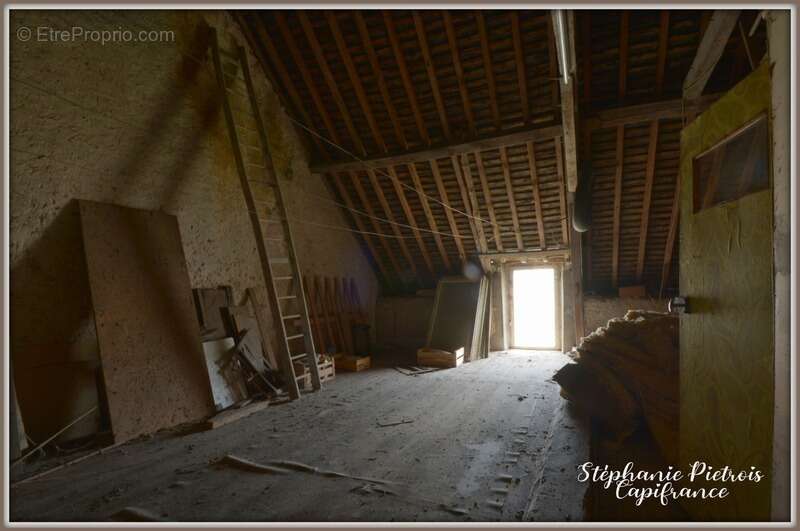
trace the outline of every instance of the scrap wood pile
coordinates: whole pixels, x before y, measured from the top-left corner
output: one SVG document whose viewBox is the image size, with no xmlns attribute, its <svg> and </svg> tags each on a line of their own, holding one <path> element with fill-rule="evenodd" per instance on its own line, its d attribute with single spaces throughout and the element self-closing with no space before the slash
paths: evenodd
<svg viewBox="0 0 800 531">
<path fill-rule="evenodd" d="M 366 310 L 361 302 L 355 279 L 327 277 L 307 274 L 304 277 L 304 289 L 315 347 L 322 357 L 334 360 L 336 369 L 350 371 L 360 371 L 370 367 L 369 345 L 370 321 Z"/>
<path fill-rule="evenodd" d="M 644 423 L 649 430 L 666 460 L 673 463 L 677 461 L 679 366 L 678 318 L 669 314 L 631 310 L 622 319 L 616 318 L 586 337 L 576 349 L 577 353 L 576 363 L 568 363 L 555 374 L 554 379 L 562 388 L 561 394 L 584 410 L 597 422 L 608 439 L 620 443 Z"/>
</svg>

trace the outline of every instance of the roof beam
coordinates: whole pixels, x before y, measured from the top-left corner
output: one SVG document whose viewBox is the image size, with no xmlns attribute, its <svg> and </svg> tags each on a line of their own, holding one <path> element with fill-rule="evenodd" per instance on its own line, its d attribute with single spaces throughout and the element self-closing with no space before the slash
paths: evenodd
<svg viewBox="0 0 800 531">
<path fill-rule="evenodd" d="M 614 181 L 613 229 L 612 242 L 612 284 L 615 289 L 618 285 L 619 277 L 618 273 L 621 213 L 622 186 L 624 154 L 624 125 L 617 126 L 616 151 L 616 169 Z"/>
<path fill-rule="evenodd" d="M 472 217 L 472 221 L 477 237 L 476 242 L 479 252 L 483 253 L 487 251 L 488 247 L 482 220 L 481 219 L 481 212 L 475 192 L 470 163 L 468 153 L 463 153 L 460 158 L 461 177 L 465 186 L 461 187 L 462 198 L 469 202 L 468 211 Z M 455 177 L 459 178 L 458 171 Z"/>
<path fill-rule="evenodd" d="M 430 273 L 434 275 L 435 271 L 428 251 L 425 246 L 414 215 L 407 200 L 405 193 L 394 168 L 389 166 L 388 171 L 396 194 L 406 217 L 408 224 L 412 227 L 412 231 L 419 247 L 426 265 Z"/>
<path fill-rule="evenodd" d="M 446 217 L 452 233 L 455 237 L 456 244 L 460 259 L 462 263 L 466 263 L 466 254 L 463 245 L 462 239 L 452 211 L 444 205 L 450 205 L 450 204 L 445 186 L 439 169 L 437 160 L 432 159 L 427 162 L 429 162 L 434 180 L 437 187 Z"/>
<path fill-rule="evenodd" d="M 682 119 L 686 116 L 692 116 L 701 112 L 719 98 L 719 94 L 703 96 L 692 102 L 684 102 L 680 99 L 667 100 L 659 102 L 621 107 L 597 112 L 586 118 L 584 123 L 588 129 L 599 129 L 652 121 L 657 120 Z"/>
<path fill-rule="evenodd" d="M 354 212 L 355 208 L 351 199 L 339 175 L 335 173 L 331 173 L 332 179 L 340 196 L 351 213 L 351 217 L 361 234 L 374 260 L 384 277 L 390 277 L 388 268 L 381 257 L 377 253 L 375 246 L 372 240 L 372 236 L 366 233 L 367 231 L 361 218 Z M 380 232 L 376 230 L 375 232 Z"/>
<path fill-rule="evenodd" d="M 740 10 L 715 10 L 704 33 L 689 71 L 683 83 L 683 98 L 687 100 L 693 100 L 700 97 L 717 63 L 722 55 L 740 14 Z"/>
<path fill-rule="evenodd" d="M 291 55 L 294 62 L 297 66 L 317 110 L 320 115 L 327 130 L 331 140 L 337 144 L 341 144 L 341 141 L 330 117 L 326 110 L 308 69 L 289 29 L 283 15 L 280 11 L 275 11 L 275 19 L 284 41 L 289 49 Z"/>
<path fill-rule="evenodd" d="M 370 129 L 378 147 L 384 152 L 387 152 L 386 144 L 378 126 L 366 96 L 364 88 L 354 64 L 350 53 L 342 34 L 334 11 L 329 10 L 325 11 L 326 17 L 337 47 L 362 110 L 367 120 Z"/>
<path fill-rule="evenodd" d="M 255 30 L 258 36 L 251 34 L 245 20 L 240 16 L 240 24 L 244 29 L 253 50 L 260 51 L 260 47 L 256 46 L 256 40 L 264 45 L 269 59 L 258 52 L 259 59 L 264 69 L 268 71 L 267 60 L 273 64 L 273 71 L 279 79 L 292 104 L 293 111 L 297 113 L 309 128 L 315 127 L 281 58 L 268 34 L 264 27 L 263 21 L 260 15 L 255 15 Z M 328 154 L 327 148 L 317 136 L 309 134 L 317 146 L 321 155 L 327 158 Z M 270 79 L 277 89 L 277 79 Z"/>
<path fill-rule="evenodd" d="M 566 202 L 565 184 L 562 157 L 562 145 L 560 136 L 554 139 L 555 148 L 556 164 L 558 180 L 559 199 L 559 203 L 561 218 L 561 222 L 562 242 L 565 246 L 569 244 L 569 214 Z"/>
<path fill-rule="evenodd" d="M 412 14 L 419 43 L 429 80 L 435 104 L 440 120 L 445 139 L 450 139 L 451 135 L 443 101 L 440 92 L 435 67 L 433 63 L 428 44 L 425 30 L 424 23 L 418 10 L 413 10 Z"/>
<path fill-rule="evenodd" d="M 394 23 L 391 17 L 392 10 L 384 10 L 382 12 L 389 39 L 401 76 L 402 81 L 413 113 L 420 136 L 425 144 L 430 145 L 431 142 L 420 111 L 415 90 L 408 71 L 404 56 L 397 37 Z"/>
<path fill-rule="evenodd" d="M 337 83 L 328 65 L 327 61 L 316 37 L 316 33 L 304 11 L 298 9 L 297 14 L 306 37 L 310 45 L 316 60 L 341 115 L 345 123 L 345 125 L 357 149 L 365 156 L 367 151 L 361 138 L 352 121 L 348 108 L 341 95 L 338 89 Z"/>
<path fill-rule="evenodd" d="M 363 207 L 370 219 L 374 232 L 378 234 L 383 234 L 377 221 L 377 218 L 372 207 L 372 202 L 369 201 L 357 172 L 351 171 L 349 175 Z M 402 281 L 401 273 L 402 269 L 398 261 L 385 236 L 380 236 L 379 239 L 397 274 L 398 278 Z"/>
<path fill-rule="evenodd" d="M 312 165 L 311 169 L 312 173 L 325 173 L 332 171 L 362 170 L 368 167 L 386 167 L 445 158 L 469 152 L 493 150 L 502 147 L 523 144 L 529 141 L 549 140 L 562 134 L 562 126 L 525 128 L 518 131 L 491 136 L 456 144 L 449 144 L 436 147 L 358 161 L 335 162 Z"/>
<path fill-rule="evenodd" d="M 479 253 L 483 252 L 481 247 L 475 222 L 475 215 L 472 211 L 468 194 L 463 181 L 463 174 L 461 166 L 461 161 L 459 155 L 452 155 L 450 159 L 456 181 L 464 208 L 463 210 L 467 215 L 467 219 L 473 241 Z"/>
<path fill-rule="evenodd" d="M 422 207 L 430 228 L 433 232 L 434 239 L 441 258 L 447 270 L 451 270 L 452 266 L 448 254 L 444 247 L 439 228 L 428 201 L 428 196 L 421 192 L 419 196 Z M 407 165 L 414 187 L 420 191 L 424 191 L 419 175 L 414 164 Z"/>
<path fill-rule="evenodd" d="M 629 42 L 629 11 L 623 10 L 620 14 L 619 59 L 618 80 L 618 98 L 620 102 L 624 101 L 627 89 L 628 60 Z"/>
<path fill-rule="evenodd" d="M 408 142 L 405 136 L 392 100 L 389 94 L 387 85 L 384 77 L 366 25 L 361 11 L 354 11 L 354 15 L 357 27 L 360 34 L 363 46 L 366 51 L 371 67 L 379 88 L 383 101 L 388 113 L 393 126 L 398 143 L 406 149 L 408 149 Z"/>
<path fill-rule="evenodd" d="M 576 78 L 574 70 L 574 63 L 571 59 L 574 55 L 575 44 L 574 33 L 574 15 L 572 11 L 566 12 L 558 10 L 553 10 L 550 17 L 551 23 L 554 28 L 553 35 L 558 53 L 559 67 L 561 74 L 558 81 L 560 93 L 565 163 L 566 167 L 566 186 L 569 192 L 574 192 L 577 188 L 577 156 L 575 96 Z"/>
<path fill-rule="evenodd" d="M 469 95 L 464 78 L 463 69 L 461 63 L 457 39 L 455 33 L 451 15 L 448 10 L 443 10 L 443 15 L 444 25 L 448 41 L 448 45 L 451 51 L 452 60 L 457 82 L 470 132 L 474 136 L 476 132 L 474 117 L 471 107 Z"/>
<path fill-rule="evenodd" d="M 669 224 L 669 231 L 667 237 L 664 254 L 659 291 L 659 298 L 663 297 L 663 292 L 669 278 L 672 257 L 674 249 L 678 226 L 681 186 L 680 171 L 676 178 L 676 184 Z"/>
<path fill-rule="evenodd" d="M 476 11 L 476 18 L 481 47 L 481 50 L 491 109 L 496 129 L 500 129 L 501 125 L 500 117 L 496 93 L 496 88 L 488 38 L 484 16 L 482 11 Z"/>
<path fill-rule="evenodd" d="M 660 14 L 659 43 L 657 53 L 656 86 L 656 92 L 659 97 L 663 94 L 663 84 L 666 62 L 669 40 L 670 14 L 669 10 L 662 10 Z"/>
<path fill-rule="evenodd" d="M 499 252 L 503 252 L 503 245 L 498 223 L 497 222 L 493 202 L 491 197 L 491 193 L 485 171 L 485 169 L 480 152 L 475 152 L 474 156 L 483 194 L 485 199 L 487 210 L 492 226 L 495 243 L 495 247 Z"/>
<path fill-rule="evenodd" d="M 539 187 L 539 180 L 536 166 L 535 147 L 533 141 L 527 143 L 527 156 L 529 164 L 532 183 L 533 194 L 536 219 L 539 242 L 540 249 L 547 249 L 544 227 L 542 206 Z"/>
<path fill-rule="evenodd" d="M 522 113 L 524 123 L 528 123 L 530 116 L 527 85 L 527 79 L 521 35 L 518 10 L 509 11 L 511 21 L 512 37 L 514 49 L 517 77 L 519 88 Z"/>
<path fill-rule="evenodd" d="M 524 251 L 524 243 L 522 239 L 516 202 L 514 196 L 507 151 L 505 147 L 501 147 L 499 151 L 502 170 L 512 221 L 518 251 Z"/>
<path fill-rule="evenodd" d="M 591 62 L 592 50 L 591 21 L 591 11 L 582 12 L 582 33 L 581 42 L 582 52 L 584 81 L 583 90 L 583 99 L 588 107 L 591 101 L 592 69 L 592 60 Z"/>
<path fill-rule="evenodd" d="M 400 231 L 389 204 L 386 198 L 383 190 L 373 170 L 367 170 L 367 175 L 384 213 L 385 218 L 391 223 L 393 233 L 397 239 L 401 249 L 414 275 L 418 274 L 416 264 L 412 257 L 406 244 L 405 239 Z"/>
<path fill-rule="evenodd" d="M 640 226 L 636 275 L 637 281 L 641 282 L 643 276 L 645 261 L 647 236 L 648 232 L 650 210 L 654 178 L 656 161 L 659 127 L 659 122 L 655 120 L 651 122 L 649 132 L 648 155 L 646 167 L 645 181 Z"/>
</svg>

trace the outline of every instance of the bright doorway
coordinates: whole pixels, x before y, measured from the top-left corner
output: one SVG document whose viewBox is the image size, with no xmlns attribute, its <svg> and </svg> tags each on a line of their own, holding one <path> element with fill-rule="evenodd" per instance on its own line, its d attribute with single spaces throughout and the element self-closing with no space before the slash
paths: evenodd
<svg viewBox="0 0 800 531">
<path fill-rule="evenodd" d="M 518 267 L 511 270 L 511 306 L 512 310 L 511 329 L 511 347 L 519 349 L 560 350 L 560 322 L 559 318 L 560 296 L 560 273 L 555 267 Z"/>
</svg>

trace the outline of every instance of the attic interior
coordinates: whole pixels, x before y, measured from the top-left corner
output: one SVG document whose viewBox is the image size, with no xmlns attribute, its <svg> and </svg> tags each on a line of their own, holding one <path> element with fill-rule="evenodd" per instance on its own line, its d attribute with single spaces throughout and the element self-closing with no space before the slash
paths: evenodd
<svg viewBox="0 0 800 531">
<path fill-rule="evenodd" d="M 9 512 L 11 522 L 381 522 L 788 521 L 790 517 L 790 207 L 790 12 L 778 10 L 146 10 L 14 10 L 10 10 L 9 177 Z M 639 478 L 623 492 L 580 476 L 587 463 L 622 471 L 628 462 L 647 472 L 705 466 L 751 474 L 741 482 L 700 475 L 685 487 L 701 495 L 676 495 L 666 503 L 646 492 L 656 481 Z"/>
</svg>

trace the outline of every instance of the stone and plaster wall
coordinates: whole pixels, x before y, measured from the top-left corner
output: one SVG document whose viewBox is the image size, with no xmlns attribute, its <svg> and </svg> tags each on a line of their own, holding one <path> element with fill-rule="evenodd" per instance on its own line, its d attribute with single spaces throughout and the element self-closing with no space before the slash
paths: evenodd
<svg viewBox="0 0 800 531">
<path fill-rule="evenodd" d="M 231 39 L 247 47 L 236 23 L 224 11 L 16 11 L 11 14 L 10 117 L 10 196 L 11 348 L 17 392 L 26 427 L 34 440 L 41 440 L 98 403 L 98 355 L 75 199 L 87 199 L 143 209 L 159 210 L 177 216 L 192 287 L 232 285 L 238 302 L 248 287 L 264 288 L 253 232 L 247 216 L 209 55 L 206 25 L 217 27 L 223 48 L 231 49 Z M 337 207 L 308 195 L 330 195 L 320 177 L 309 173 L 306 141 L 298 136 L 251 52 L 248 56 L 276 167 L 281 179 L 290 217 L 344 227 L 349 225 Z M 296 250 L 303 272 L 356 278 L 361 299 L 373 316 L 378 284 L 367 259 L 351 233 L 293 221 Z M 69 29 L 77 26 L 89 30 L 173 31 L 173 42 L 45 42 L 37 39 L 37 28 Z M 90 433 L 98 428 L 99 416 L 76 427 L 70 435 Z M 32 39 L 25 41 L 15 37 L 22 26 L 33 30 Z"/>
</svg>

